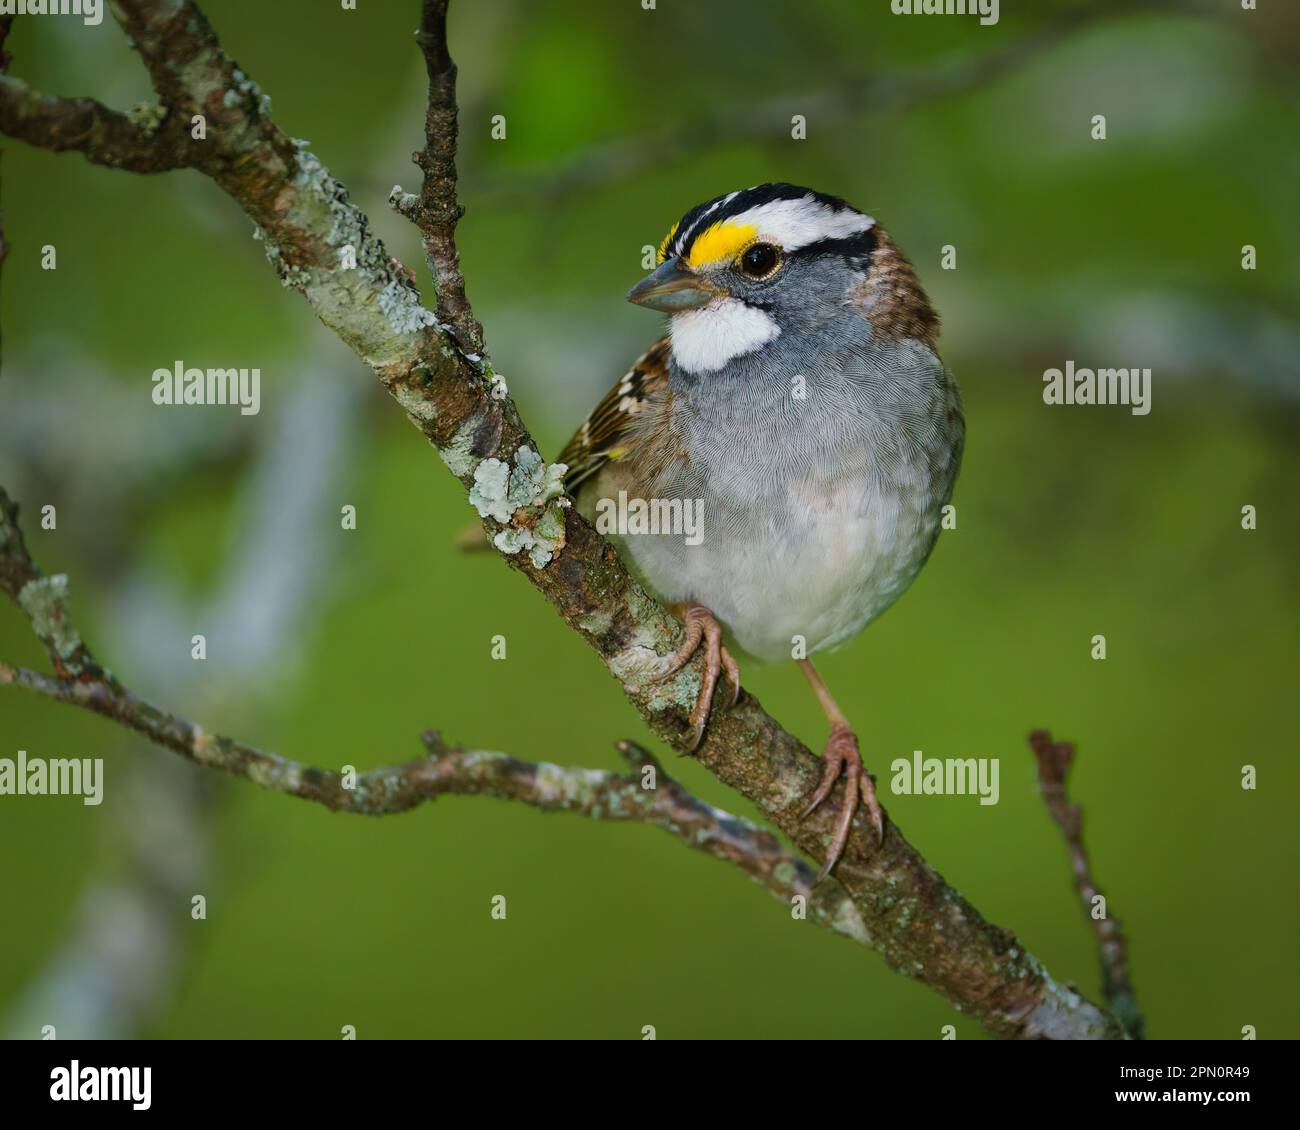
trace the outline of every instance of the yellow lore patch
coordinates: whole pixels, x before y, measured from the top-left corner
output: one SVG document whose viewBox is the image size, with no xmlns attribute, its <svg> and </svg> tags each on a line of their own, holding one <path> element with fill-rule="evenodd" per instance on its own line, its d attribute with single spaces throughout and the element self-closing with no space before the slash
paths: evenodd
<svg viewBox="0 0 1300 1130">
<path fill-rule="evenodd" d="M 732 259 L 757 238 L 757 228 L 751 224 L 740 225 L 720 220 L 698 235 L 692 245 L 688 260 L 690 267 L 697 268 L 719 261 Z"/>
</svg>

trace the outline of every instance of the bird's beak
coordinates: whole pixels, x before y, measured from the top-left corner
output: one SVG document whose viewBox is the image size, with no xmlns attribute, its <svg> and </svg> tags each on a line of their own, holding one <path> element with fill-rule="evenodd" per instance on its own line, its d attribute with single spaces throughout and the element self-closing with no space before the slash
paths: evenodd
<svg viewBox="0 0 1300 1130">
<path fill-rule="evenodd" d="M 630 302 L 663 312 L 673 313 L 700 308 L 717 296 L 726 295 L 726 291 L 681 265 L 674 257 L 666 261 L 629 291 L 627 297 Z"/>
</svg>

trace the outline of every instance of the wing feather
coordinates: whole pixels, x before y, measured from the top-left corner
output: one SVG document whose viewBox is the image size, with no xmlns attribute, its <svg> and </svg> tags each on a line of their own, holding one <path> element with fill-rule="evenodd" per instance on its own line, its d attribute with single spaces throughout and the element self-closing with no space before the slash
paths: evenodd
<svg viewBox="0 0 1300 1130">
<path fill-rule="evenodd" d="M 647 400 L 663 395 L 668 386 L 669 339 L 665 337 L 654 344 L 637 360 L 629 371 L 607 392 L 556 459 L 569 467 L 565 480 L 566 489 L 571 493 L 583 482 L 595 474 L 610 460 L 621 457 L 620 445 Z"/>
</svg>

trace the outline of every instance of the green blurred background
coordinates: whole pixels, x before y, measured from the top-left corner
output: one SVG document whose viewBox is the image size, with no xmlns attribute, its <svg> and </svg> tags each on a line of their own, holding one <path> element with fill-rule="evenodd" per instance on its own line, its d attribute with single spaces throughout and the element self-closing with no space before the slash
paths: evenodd
<svg viewBox="0 0 1300 1130">
<path fill-rule="evenodd" d="M 450 33 L 462 80 L 462 260 L 493 358 L 549 456 L 660 326 L 621 297 L 640 274 L 640 253 L 695 201 L 761 180 L 790 180 L 844 196 L 878 217 L 911 256 L 945 323 L 941 349 L 965 391 L 969 439 L 953 531 L 898 608 L 822 666 L 884 784 L 895 756 L 1001 757 L 1001 799 L 886 797 L 891 816 L 956 888 L 1086 994 L 1097 997 L 1096 955 L 1058 836 L 1038 796 L 1026 731 L 1042 725 L 1080 745 L 1073 781 L 1101 885 L 1129 934 L 1135 983 L 1154 1038 L 1297 1037 L 1296 670 L 1297 293 L 1297 13 L 1212 2 L 1209 17 L 1125 5 L 980 83 L 899 105 L 892 85 L 998 51 L 1060 19 L 1062 7 L 1040 2 L 987 28 L 968 18 L 891 16 L 887 0 L 796 0 L 484 2 L 454 4 Z M 129 686 L 217 730 L 318 765 L 372 767 L 417 755 L 421 728 L 525 758 L 616 768 L 615 739 L 650 738 L 613 680 L 522 579 L 492 559 L 458 555 L 453 536 L 473 516 L 460 488 L 359 363 L 277 281 L 237 207 L 196 173 L 136 178 L 6 142 L 3 160 L 5 366 L 0 382 L 0 479 L 25 507 L 29 546 L 46 571 L 68 571 L 82 633 Z M 0 1032 L 208 1037 L 431 1037 L 641 1037 L 842 1037 L 979 1038 L 975 1024 L 868 952 L 800 921 L 739 873 L 654 829 L 537 812 L 491 799 L 453 798 L 383 821 L 348 817 L 191 770 L 94 717 L 6 690 L 0 697 L 0 755 L 105 757 L 106 802 L 0 798 Z M 394 254 L 426 275 L 415 233 L 385 205 L 393 183 L 416 189 L 423 95 L 415 0 L 361 0 L 355 13 L 330 0 L 211 0 L 203 5 L 229 51 L 273 99 L 273 116 L 345 181 Z M 116 26 L 19 17 L 11 71 L 42 89 L 132 107 L 151 91 Z M 149 374 L 175 361 L 262 368 L 262 414 L 152 406 Z M 1065 362 L 1154 369 L 1153 409 L 1044 407 L 1040 374 Z M 553 190 L 558 171 L 590 150 L 720 118 L 730 125 L 625 175 Z M 817 749 L 825 737 L 818 707 L 791 665 L 744 672 L 766 708 Z M 0 607 L 0 657 L 44 666 L 21 615 Z M 755 814 L 689 759 L 668 767 L 709 802 Z M 841 92 L 869 75 L 883 80 L 864 106 L 837 113 Z M 189 660 L 192 633 L 209 635 L 207 664 Z M 36 513 L 55 503 L 59 528 L 41 532 Z M 207 921 L 190 920 L 190 894 L 207 896 Z M 794 113 L 808 113 L 807 140 L 788 137 Z M 341 505 L 357 506 L 358 530 L 339 529 Z M 491 115 L 506 115 L 507 139 L 489 140 Z M 957 247 L 957 270 L 939 269 L 942 245 Z M 506 922 L 488 916 L 495 894 L 508 897 Z M 1108 140 L 1088 136 L 1096 113 L 1107 115 Z M 1108 658 L 1090 659 L 1092 635 L 1107 636 Z M 1244 504 L 1257 506 L 1259 529 L 1240 528 Z M 57 247 L 58 270 L 39 269 L 45 244 Z M 1240 788 L 1244 764 L 1258 767 L 1258 789 Z M 1240 268 L 1246 243 L 1258 247 L 1259 269 Z"/>
</svg>

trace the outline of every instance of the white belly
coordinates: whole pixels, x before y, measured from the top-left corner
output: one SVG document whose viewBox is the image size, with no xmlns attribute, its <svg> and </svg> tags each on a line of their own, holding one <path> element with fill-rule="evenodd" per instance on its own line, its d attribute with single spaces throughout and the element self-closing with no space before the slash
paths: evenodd
<svg viewBox="0 0 1300 1130">
<path fill-rule="evenodd" d="M 743 651 L 768 661 L 794 658 L 837 645 L 854 635 L 899 597 L 920 569 L 937 533 L 940 502 L 918 474 L 878 483 L 864 473 L 828 482 L 801 477 L 774 482 L 758 499 L 753 496 L 752 483 L 740 495 L 715 482 L 703 498 L 703 539 L 692 547 L 682 537 L 645 535 L 626 538 L 623 543 L 649 584 L 667 601 L 696 601 L 710 608 Z"/>
</svg>

